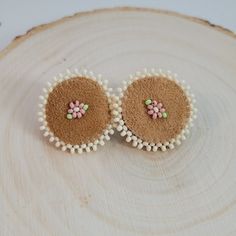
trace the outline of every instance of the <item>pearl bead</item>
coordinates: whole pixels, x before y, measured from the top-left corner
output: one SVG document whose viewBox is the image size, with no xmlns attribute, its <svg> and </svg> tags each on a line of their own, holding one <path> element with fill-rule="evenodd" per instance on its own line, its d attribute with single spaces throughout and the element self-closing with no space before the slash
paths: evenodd
<svg viewBox="0 0 236 236">
<path fill-rule="evenodd" d="M 117 115 L 119 114 L 118 111 L 114 110 L 113 112 L 112 110 L 112 114 L 116 116 Z"/>
<path fill-rule="evenodd" d="M 61 150 L 64 151 L 66 151 L 67 147 L 66 146 L 62 146 Z"/>
<path fill-rule="evenodd" d="M 123 128 L 124 131 L 127 131 L 128 130 L 127 126 L 124 125 Z"/>
<path fill-rule="evenodd" d="M 56 142 L 55 145 L 56 147 L 60 147 L 60 142 Z"/>
<path fill-rule="evenodd" d="M 82 148 L 78 148 L 78 153 L 81 154 L 82 154 L 83 150 Z"/>
<path fill-rule="evenodd" d="M 126 139 L 126 142 L 130 142 L 132 140 L 130 136 L 129 135 Z"/>
<path fill-rule="evenodd" d="M 140 149 L 144 148 L 143 147 L 143 144 L 141 143 L 140 143 L 137 148 Z"/>
<path fill-rule="evenodd" d="M 120 125 L 124 125 L 124 121 L 122 120 L 119 121 Z"/>
<path fill-rule="evenodd" d="M 164 153 L 166 150 L 167 150 L 165 146 L 162 146 L 161 149 Z"/>
<path fill-rule="evenodd" d="M 180 140 L 176 140 L 176 144 L 179 146 L 181 143 L 181 141 Z"/>
<path fill-rule="evenodd" d="M 45 130 L 45 126 L 40 126 L 40 130 Z"/>
<path fill-rule="evenodd" d="M 149 145 L 147 145 L 146 148 L 147 151 L 151 151 L 151 146 Z"/>
<path fill-rule="evenodd" d="M 132 146 L 135 147 L 138 145 L 137 141 L 133 141 Z"/>
<path fill-rule="evenodd" d="M 170 141 L 172 143 L 176 142 L 174 141 L 176 140 L 172 138 Z"/>
<path fill-rule="evenodd" d="M 142 140 L 141 139 L 137 139 L 138 144 L 139 143 L 142 143 Z"/>
<path fill-rule="evenodd" d="M 115 123 L 119 122 L 120 118 L 119 117 L 115 117 L 114 120 Z"/>
<path fill-rule="evenodd" d="M 49 142 L 53 142 L 54 141 L 54 137 L 50 137 L 49 140 Z"/>
<path fill-rule="evenodd" d="M 113 106 L 113 108 L 118 108 L 118 104 L 116 103 L 114 103 Z"/>
<path fill-rule="evenodd" d="M 102 140 L 100 140 L 99 144 L 102 146 L 106 145 L 104 144 L 106 143 Z"/>
<path fill-rule="evenodd" d="M 114 130 L 112 128 L 110 131 L 109 129 L 109 134 L 113 135 L 114 134 Z"/>
<path fill-rule="evenodd" d="M 153 146 L 153 152 L 155 152 L 159 149 L 158 148 L 157 146 Z"/>
<path fill-rule="evenodd" d="M 120 131 L 124 128 L 120 125 L 118 126 L 117 127 L 117 131 Z"/>
</svg>

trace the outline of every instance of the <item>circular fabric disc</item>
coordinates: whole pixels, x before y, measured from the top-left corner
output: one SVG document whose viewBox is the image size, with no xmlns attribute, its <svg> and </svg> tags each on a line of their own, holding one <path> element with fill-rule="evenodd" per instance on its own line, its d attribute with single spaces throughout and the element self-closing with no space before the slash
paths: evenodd
<svg viewBox="0 0 236 236">
<path fill-rule="evenodd" d="M 186 125 L 190 116 L 190 105 L 187 96 L 181 87 L 175 81 L 159 76 L 152 76 L 136 80 L 130 85 L 127 88 L 122 99 L 122 116 L 126 126 L 131 132 L 144 141 L 152 143 L 163 143 L 172 139 L 179 135 Z M 162 103 L 168 115 L 167 119 L 161 118 L 153 119 L 148 113 L 147 105 L 144 104 L 147 99 L 155 100 Z"/>
<path fill-rule="evenodd" d="M 49 93 L 45 109 L 47 125 L 52 133 L 66 144 L 79 145 L 91 142 L 99 138 L 107 127 L 111 122 L 111 115 L 109 109 L 108 97 L 107 97 L 103 87 L 93 80 L 85 77 L 77 77 L 63 81 L 54 87 L 51 93 Z M 67 114 L 70 102 L 76 101 L 77 100 L 90 106 L 82 118 L 78 119 L 67 119 Z"/>
</svg>

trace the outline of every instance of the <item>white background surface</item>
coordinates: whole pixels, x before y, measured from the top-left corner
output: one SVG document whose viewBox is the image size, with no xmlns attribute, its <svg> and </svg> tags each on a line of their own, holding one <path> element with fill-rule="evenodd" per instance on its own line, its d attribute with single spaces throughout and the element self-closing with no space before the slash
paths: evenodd
<svg viewBox="0 0 236 236">
<path fill-rule="evenodd" d="M 0 50 L 10 43 L 15 36 L 23 34 L 29 29 L 37 25 L 53 21 L 67 15 L 71 15 L 77 12 L 91 10 L 96 8 L 100 8 L 120 6 L 133 6 L 157 8 L 174 11 L 206 19 L 215 24 L 218 24 L 236 32 L 236 0 L 126 0 L 128 1 L 122 0 L 78 0 L 0 0 Z"/>
</svg>

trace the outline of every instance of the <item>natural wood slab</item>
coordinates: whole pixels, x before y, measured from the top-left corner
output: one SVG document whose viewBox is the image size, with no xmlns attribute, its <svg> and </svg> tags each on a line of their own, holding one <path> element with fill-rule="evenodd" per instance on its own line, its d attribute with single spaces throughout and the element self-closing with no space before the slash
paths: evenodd
<svg viewBox="0 0 236 236">
<path fill-rule="evenodd" d="M 231 236 L 236 235 L 236 153 L 235 149 L 236 139 L 236 37 L 232 32 L 198 19 L 184 16 L 174 13 L 147 9 L 125 8 L 117 8 L 77 14 L 47 25 L 37 27 L 15 40 L 0 55 L 0 130 L 0 235 L 124 235 L 173 235 L 184 236 L 197 235 Z M 113 137 L 112 141 L 98 152 L 76 156 L 61 152 L 50 145 L 40 133 L 36 116 L 38 97 L 45 83 L 58 73 L 74 67 L 85 67 L 102 74 L 109 80 L 112 87 L 118 87 L 129 74 L 145 67 L 168 69 L 177 73 L 190 85 L 198 100 L 199 116 L 190 138 L 180 147 L 167 153 L 149 153 L 133 149 L 117 136 Z"/>
</svg>

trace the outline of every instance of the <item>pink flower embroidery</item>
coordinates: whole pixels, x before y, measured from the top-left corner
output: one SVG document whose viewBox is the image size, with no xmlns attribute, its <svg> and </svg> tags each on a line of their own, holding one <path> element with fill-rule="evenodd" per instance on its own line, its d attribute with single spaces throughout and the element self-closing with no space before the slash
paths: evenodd
<svg viewBox="0 0 236 236">
<path fill-rule="evenodd" d="M 78 100 L 74 101 L 73 103 L 73 101 L 69 103 L 69 107 L 66 118 L 69 119 L 69 120 L 78 118 L 79 119 L 83 116 L 84 116 L 89 107 L 89 105 L 87 104 L 81 103 Z"/>
<path fill-rule="evenodd" d="M 147 107 L 147 113 L 153 118 L 151 119 L 164 118 L 166 119 L 168 116 L 168 114 L 163 106 L 163 104 L 162 103 L 155 100 L 150 99 L 146 99 L 145 102 L 144 102 Z"/>
</svg>

